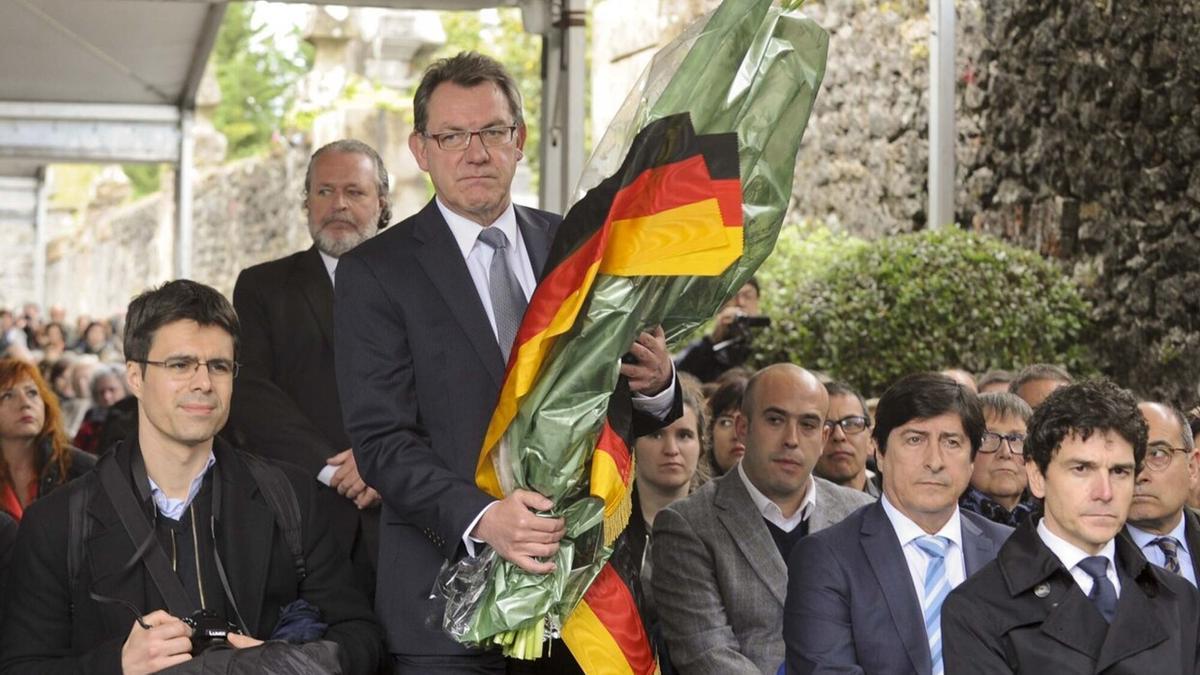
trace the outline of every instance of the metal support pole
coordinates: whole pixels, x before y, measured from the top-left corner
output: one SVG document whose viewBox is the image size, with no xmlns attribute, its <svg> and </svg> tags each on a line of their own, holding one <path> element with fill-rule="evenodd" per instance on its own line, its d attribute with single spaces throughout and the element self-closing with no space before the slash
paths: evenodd
<svg viewBox="0 0 1200 675">
<path fill-rule="evenodd" d="M 46 286 L 47 239 L 47 220 L 49 185 L 51 176 L 51 168 L 43 165 L 37 172 L 36 202 L 34 218 L 34 244 L 33 263 L 34 301 L 44 308 L 47 306 Z"/>
<path fill-rule="evenodd" d="M 931 23 L 929 73 L 930 88 L 929 95 L 928 225 L 931 229 L 955 224 L 954 198 L 956 169 L 955 164 L 956 127 L 955 120 L 955 51 L 955 13 L 954 0 L 930 0 L 930 13 Z"/>
<path fill-rule="evenodd" d="M 562 81 L 563 35 L 554 16 L 560 12 L 559 0 L 545 4 L 547 30 L 543 35 L 542 60 L 543 89 L 542 95 L 539 197 L 539 208 L 556 213 L 563 213 L 565 206 L 564 192 L 561 185 L 563 174 L 563 157 L 561 147 L 566 141 L 561 121 L 565 114 L 564 101 L 565 92 Z"/>
<path fill-rule="evenodd" d="M 563 148 L 562 203 L 561 214 L 571 205 L 574 191 L 577 187 L 585 159 L 584 134 L 585 120 L 586 34 L 587 9 L 585 0 L 565 0 L 565 9 L 562 19 L 565 33 L 564 48 L 566 107 L 564 124 L 565 130 L 565 144 Z"/>
<path fill-rule="evenodd" d="M 174 242 L 174 279 L 190 278 L 192 270 L 193 234 L 193 183 L 194 177 L 193 154 L 193 111 L 183 109 L 180 120 L 180 138 L 179 161 L 176 168 L 175 203 L 176 224 Z"/>
</svg>

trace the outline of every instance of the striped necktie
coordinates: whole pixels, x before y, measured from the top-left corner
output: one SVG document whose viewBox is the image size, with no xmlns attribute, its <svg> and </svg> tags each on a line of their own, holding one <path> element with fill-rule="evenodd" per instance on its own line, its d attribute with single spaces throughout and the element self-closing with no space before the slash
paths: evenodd
<svg viewBox="0 0 1200 675">
<path fill-rule="evenodd" d="M 1164 536 L 1155 539 L 1150 543 L 1159 547 L 1164 555 L 1165 560 L 1164 567 L 1168 570 L 1176 574 L 1181 574 L 1181 569 L 1178 555 L 1179 543 L 1174 537 Z"/>
<path fill-rule="evenodd" d="M 947 538 L 936 536 L 922 536 L 913 541 L 929 559 L 924 578 L 924 597 L 922 601 L 925 628 L 929 642 L 932 670 L 932 675 L 944 675 L 940 624 L 940 615 L 943 602 L 951 589 L 945 566 L 945 557 L 951 541 Z"/>
</svg>

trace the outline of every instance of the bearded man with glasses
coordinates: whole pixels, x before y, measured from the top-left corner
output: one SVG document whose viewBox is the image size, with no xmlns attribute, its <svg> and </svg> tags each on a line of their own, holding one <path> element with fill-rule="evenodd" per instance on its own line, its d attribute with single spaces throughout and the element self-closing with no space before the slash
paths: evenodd
<svg viewBox="0 0 1200 675">
<path fill-rule="evenodd" d="M 991 393 L 978 396 L 986 419 L 986 427 L 978 454 L 975 460 L 970 485 L 959 501 L 960 508 L 979 514 L 994 522 L 1015 527 L 1037 509 L 1037 503 L 1028 493 L 1024 454 L 1026 426 L 1033 409 L 1023 400 L 1012 393 Z"/>
<path fill-rule="evenodd" d="M 1132 505 L 1126 526 L 1127 532 L 1149 561 L 1182 576 L 1195 586 L 1197 582 L 1197 569 L 1200 564 L 1196 557 L 1200 551 L 1200 518 L 1186 508 L 1191 483 L 1197 479 L 1200 468 L 1193 437 L 1185 417 L 1178 409 L 1162 403 L 1142 402 L 1138 406 L 1148 424 L 1148 446 L 1142 469 L 1136 481 Z"/>
</svg>

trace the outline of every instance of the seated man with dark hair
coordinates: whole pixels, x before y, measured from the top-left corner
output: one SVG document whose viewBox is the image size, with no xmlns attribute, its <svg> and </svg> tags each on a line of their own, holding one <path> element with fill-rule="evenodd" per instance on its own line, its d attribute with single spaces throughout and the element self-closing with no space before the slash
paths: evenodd
<svg viewBox="0 0 1200 675">
<path fill-rule="evenodd" d="M 846 383 L 834 381 L 825 385 L 830 398 L 830 406 L 826 426 L 830 430 L 820 459 L 814 469 L 814 474 L 839 485 L 864 492 L 875 498 L 880 496 L 877 475 L 867 467 L 868 459 L 874 455 L 873 440 L 870 433 L 872 422 L 863 397 Z"/>
<path fill-rule="evenodd" d="M 832 527 L 799 541 L 788 560 L 788 583 L 783 630 L 789 674 L 854 673 L 869 675 L 940 675 L 944 672 L 967 673 L 943 668 L 939 618 L 945 593 L 993 559 L 1011 529 L 959 508 L 957 500 L 969 481 L 972 460 L 979 448 L 985 422 L 974 392 L 936 372 L 905 376 L 886 391 L 878 403 L 874 433 L 882 475 L 883 497 Z"/>
<path fill-rule="evenodd" d="M 1026 465 L 1032 494 L 1044 500 L 1044 515 L 1038 523 L 1024 522 L 1004 545 L 995 560 L 947 596 L 941 617 L 947 672 L 981 674 L 1026 673 L 1156 673 L 1184 675 L 1200 672 L 1200 597 L 1188 581 L 1148 562 L 1135 543 L 1120 534 L 1129 513 L 1137 476 L 1147 451 L 1147 425 L 1132 394 L 1107 381 L 1092 381 L 1057 389 L 1033 412 L 1025 445 Z"/>
<path fill-rule="evenodd" d="M 144 293 L 130 303 L 125 341 L 128 386 L 138 401 L 138 433 L 107 452 L 91 472 L 33 504 L 25 514 L 10 569 L 0 641 L 0 673 L 151 673 L 185 662 L 209 644 L 224 643 L 239 651 L 205 655 L 208 668 L 215 660 L 236 658 L 257 673 L 279 658 L 348 673 L 374 673 L 382 653 L 381 632 L 364 597 L 352 580 L 349 561 L 338 551 L 310 477 L 297 469 L 247 455 L 214 436 L 227 420 L 233 381 L 237 374 L 238 320 L 230 303 L 214 289 L 182 279 Z"/>
</svg>

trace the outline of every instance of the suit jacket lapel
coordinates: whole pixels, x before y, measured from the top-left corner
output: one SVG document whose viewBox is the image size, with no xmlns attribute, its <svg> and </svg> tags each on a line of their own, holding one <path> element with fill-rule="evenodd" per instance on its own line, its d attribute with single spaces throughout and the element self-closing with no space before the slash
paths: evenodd
<svg viewBox="0 0 1200 675">
<path fill-rule="evenodd" d="M 447 308 L 452 313 L 496 384 L 497 388 L 502 385 L 505 363 L 494 333 L 458 246 L 435 202 L 431 200 L 415 220 L 413 235 L 424 247 L 417 257 L 426 273 L 439 292 Z"/>
<path fill-rule="evenodd" d="M 548 253 L 552 243 L 547 228 L 542 225 L 536 223 L 524 207 L 515 206 L 516 218 L 535 277 L 540 281 L 543 277 L 544 267 Z"/>
<path fill-rule="evenodd" d="M 1199 582 L 1200 580 L 1200 517 L 1189 508 L 1185 507 L 1184 511 L 1185 527 L 1185 537 L 1193 570 Z"/>
<path fill-rule="evenodd" d="M 295 279 L 306 301 L 323 336 L 329 344 L 333 346 L 333 288 L 323 261 L 315 245 L 300 257 L 298 265 L 294 273 Z"/>
<path fill-rule="evenodd" d="M 929 673 L 932 667 L 927 636 L 924 629 L 923 614 L 900 543 L 880 502 L 870 505 L 864 515 L 861 530 L 861 540 L 865 555 L 884 593 L 892 619 L 916 673 Z"/>
<path fill-rule="evenodd" d="M 239 612 L 249 628 L 257 638 L 266 639 L 269 635 L 258 635 L 275 532 L 274 515 L 264 500 L 256 497 L 258 489 L 253 477 L 237 458 L 231 448 L 218 439 L 214 443 L 214 452 L 217 457 L 216 469 L 221 484 L 219 524 L 219 550 Z"/>
<path fill-rule="evenodd" d="M 731 541 L 735 542 L 750 566 L 778 600 L 781 606 L 786 599 L 787 573 L 786 566 L 757 508 L 746 489 L 737 471 L 733 470 L 720 479 L 713 504 L 717 507 L 717 516 L 727 530 Z"/>
<path fill-rule="evenodd" d="M 1152 594 L 1171 594 L 1170 590 L 1159 586 L 1155 574 L 1161 573 L 1146 561 L 1135 544 L 1123 535 L 1116 537 L 1116 552 L 1118 572 L 1122 584 L 1116 613 L 1097 658 L 1096 672 L 1102 672 L 1115 663 L 1137 653 L 1150 649 L 1169 638 L 1169 633 L 1160 620 L 1156 606 L 1149 599 L 1145 586 L 1151 588 Z"/>
<path fill-rule="evenodd" d="M 983 531 L 962 512 L 960 512 L 961 536 L 962 534 L 965 574 L 968 578 L 995 557 L 991 541 L 984 536 Z"/>
</svg>

